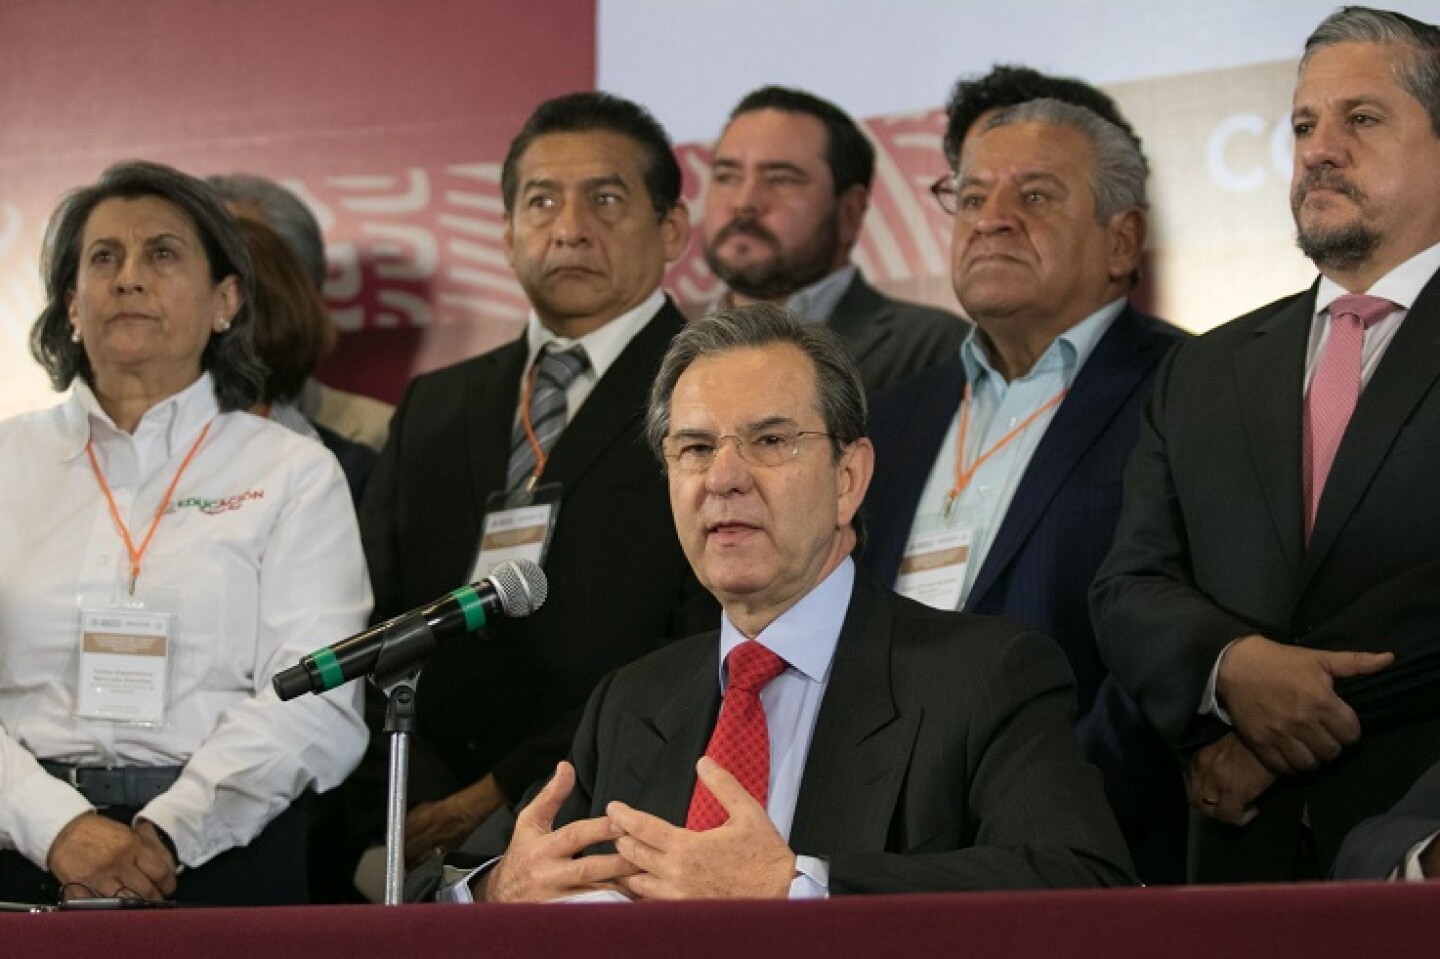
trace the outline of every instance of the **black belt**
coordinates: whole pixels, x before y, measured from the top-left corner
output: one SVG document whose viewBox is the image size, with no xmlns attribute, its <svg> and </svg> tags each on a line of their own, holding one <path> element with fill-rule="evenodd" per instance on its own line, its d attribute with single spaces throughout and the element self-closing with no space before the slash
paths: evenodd
<svg viewBox="0 0 1440 959">
<path fill-rule="evenodd" d="M 114 806 L 140 808 L 167 791 L 176 782 L 184 767 L 150 767 L 136 766 L 114 767 L 78 766 L 68 764 L 40 761 L 46 772 L 76 788 L 86 800 L 96 807 Z"/>
</svg>

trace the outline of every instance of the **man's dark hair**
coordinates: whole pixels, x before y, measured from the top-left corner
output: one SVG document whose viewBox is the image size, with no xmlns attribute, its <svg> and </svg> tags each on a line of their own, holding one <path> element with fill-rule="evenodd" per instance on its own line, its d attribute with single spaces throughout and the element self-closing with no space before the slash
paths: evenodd
<svg viewBox="0 0 1440 959">
<path fill-rule="evenodd" d="M 1300 66 L 1302 74 L 1315 53 L 1327 46 L 1350 42 L 1365 42 L 1393 44 L 1405 52 L 1393 58 L 1392 66 L 1397 82 L 1426 109 L 1434 135 L 1440 136 L 1440 28 L 1396 12 L 1357 6 L 1347 6 L 1338 10 L 1323 21 L 1307 40 Z"/>
<path fill-rule="evenodd" d="M 744 97 L 731 113 L 728 123 L 742 115 L 768 109 L 814 117 L 824 125 L 827 137 L 826 158 L 834 183 L 834 193 L 838 196 L 857 184 L 868 190 L 872 184 L 875 161 L 875 149 L 853 118 L 834 104 L 802 90 L 771 85 L 755 90 Z"/>
<path fill-rule="evenodd" d="M 41 267 L 47 301 L 30 332 L 31 353 L 46 370 L 56 390 L 67 389 L 77 375 L 93 386 L 93 371 L 82 344 L 72 341 L 68 305 L 76 289 L 84 229 L 94 209 L 106 200 L 153 197 L 171 203 L 191 222 L 202 245 L 213 284 L 236 275 L 241 303 L 227 331 L 210 336 L 201 358 L 201 367 L 212 375 L 217 403 L 222 411 L 248 410 L 261 396 L 264 369 L 253 350 L 252 307 L 254 292 L 254 270 L 248 248 L 234 221 L 212 189 L 203 181 L 162 164 L 129 160 L 107 168 L 98 182 L 70 193 L 53 214 L 46 231 Z"/>
<path fill-rule="evenodd" d="M 1036 99 L 1052 99 L 1086 108 L 1118 127 L 1132 140 L 1144 159 L 1140 139 L 1110 96 L 1078 78 L 1050 76 L 1028 67 L 1013 65 L 996 65 L 987 75 L 958 80 L 953 88 L 946 108 L 948 117 L 943 143 L 945 157 L 952 171 L 957 168 L 960 150 L 966 135 L 979 117 L 992 110 L 1018 105 Z"/>
<path fill-rule="evenodd" d="M 518 169 L 521 158 L 534 140 L 547 135 L 597 132 L 623 135 L 637 143 L 643 150 L 642 175 L 657 218 L 663 220 L 681 199 L 682 175 L 669 138 L 662 126 L 644 107 L 619 97 L 601 92 L 578 92 L 560 96 L 544 102 L 534 111 L 511 143 L 502 167 L 501 184 L 506 217 L 512 216 L 518 189 Z"/>
</svg>

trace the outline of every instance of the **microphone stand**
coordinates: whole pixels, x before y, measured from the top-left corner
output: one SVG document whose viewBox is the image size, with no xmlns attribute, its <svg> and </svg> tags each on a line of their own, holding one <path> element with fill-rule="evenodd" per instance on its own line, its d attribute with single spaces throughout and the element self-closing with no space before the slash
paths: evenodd
<svg viewBox="0 0 1440 959">
<path fill-rule="evenodd" d="M 384 905 L 391 906 L 401 904 L 405 873 L 405 823 L 408 801 L 407 795 L 410 737 L 416 727 L 415 704 L 415 686 L 421 669 L 417 667 L 403 675 L 383 683 L 377 677 L 375 684 L 387 698 L 384 728 L 390 743 L 388 770 L 385 885 Z"/>
<path fill-rule="evenodd" d="M 435 639 L 430 626 L 421 616 L 406 616 L 387 629 L 370 680 L 386 697 L 386 713 L 384 731 L 390 739 L 388 774 L 385 886 L 385 906 L 401 905 L 405 876 L 405 823 L 408 801 L 407 793 L 411 735 L 416 729 L 415 690 L 422 667 L 435 646 Z"/>
</svg>

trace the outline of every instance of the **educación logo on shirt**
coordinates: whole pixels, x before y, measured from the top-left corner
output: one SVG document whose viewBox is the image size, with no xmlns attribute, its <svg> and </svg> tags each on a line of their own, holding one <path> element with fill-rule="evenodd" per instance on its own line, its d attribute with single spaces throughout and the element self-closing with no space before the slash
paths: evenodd
<svg viewBox="0 0 1440 959">
<path fill-rule="evenodd" d="M 200 497 L 187 497 L 176 501 L 170 512 L 188 509 L 197 509 L 204 514 L 213 515 L 239 510 L 246 502 L 263 499 L 265 495 L 264 490 L 251 489 L 222 499 L 211 499 Z"/>
</svg>

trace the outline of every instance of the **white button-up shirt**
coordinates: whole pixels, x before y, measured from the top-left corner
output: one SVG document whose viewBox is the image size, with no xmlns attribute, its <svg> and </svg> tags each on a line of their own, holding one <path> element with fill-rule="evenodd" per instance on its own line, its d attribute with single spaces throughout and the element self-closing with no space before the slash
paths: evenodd
<svg viewBox="0 0 1440 959">
<path fill-rule="evenodd" d="M 184 766 L 178 782 L 139 813 L 172 836 L 183 864 L 197 866 L 230 848 L 248 843 L 309 785 L 323 790 L 337 785 L 358 762 L 366 743 L 359 684 L 282 704 L 271 688 L 271 677 L 307 653 L 363 628 L 372 602 L 351 498 L 337 463 L 324 447 L 254 415 L 218 412 L 209 375 L 196 383 L 147 411 L 132 435 L 117 428 L 82 382 L 64 404 L 0 423 L 0 846 L 13 847 L 41 867 L 60 828 L 92 807 L 74 788 L 44 772 L 37 759 L 84 765 Z M 88 440 L 137 547 L 143 539 L 161 499 L 206 423 L 213 424 L 178 486 L 144 559 L 136 593 L 163 590 L 178 598 L 163 725 L 139 726 L 76 717 L 80 608 L 123 596 L 130 577 L 130 559 L 85 449 Z"/>
</svg>

